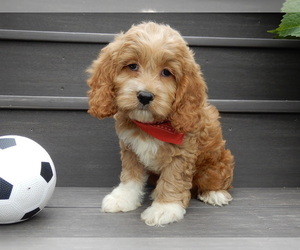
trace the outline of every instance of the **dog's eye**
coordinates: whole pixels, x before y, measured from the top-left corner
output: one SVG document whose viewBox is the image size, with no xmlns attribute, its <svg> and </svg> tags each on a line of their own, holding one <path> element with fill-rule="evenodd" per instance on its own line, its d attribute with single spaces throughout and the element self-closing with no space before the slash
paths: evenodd
<svg viewBox="0 0 300 250">
<path fill-rule="evenodd" d="M 139 69 L 139 65 L 137 64 L 130 64 L 129 63 L 128 68 L 133 71 L 137 71 Z"/>
<path fill-rule="evenodd" d="M 171 76 L 172 74 L 168 69 L 164 69 L 161 73 L 162 76 L 167 77 Z"/>
</svg>

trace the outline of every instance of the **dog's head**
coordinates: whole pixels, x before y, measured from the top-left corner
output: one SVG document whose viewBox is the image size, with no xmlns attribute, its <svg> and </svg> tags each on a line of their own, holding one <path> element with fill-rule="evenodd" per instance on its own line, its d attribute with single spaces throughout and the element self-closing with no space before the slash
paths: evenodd
<svg viewBox="0 0 300 250">
<path fill-rule="evenodd" d="M 142 122 L 157 122 L 169 120 L 175 129 L 179 132 L 187 132 L 192 131 L 201 118 L 201 114 L 200 110 L 206 101 L 206 86 L 201 75 L 200 68 L 195 62 L 192 52 L 178 32 L 165 25 L 161 25 L 151 22 L 134 26 L 124 34 L 122 33 L 117 36 L 113 42 L 101 50 L 99 57 L 96 59 L 88 70 L 91 75 L 87 82 L 90 87 L 89 94 L 89 113 L 94 116 L 100 118 L 110 117 L 118 112 L 125 112 L 132 119 Z"/>
</svg>

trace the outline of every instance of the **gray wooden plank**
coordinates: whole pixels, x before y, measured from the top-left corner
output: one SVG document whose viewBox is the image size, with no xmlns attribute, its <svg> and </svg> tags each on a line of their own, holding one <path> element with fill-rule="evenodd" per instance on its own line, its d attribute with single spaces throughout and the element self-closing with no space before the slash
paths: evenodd
<svg viewBox="0 0 300 250">
<path fill-rule="evenodd" d="M 271 49 L 247 49 L 237 48 L 209 48 L 193 48 L 196 54 L 196 59 L 201 66 L 205 78 L 208 86 L 208 94 L 211 99 L 262 100 L 284 100 L 285 96 L 287 100 L 298 100 L 299 96 L 299 90 L 298 81 L 295 75 L 289 70 L 299 71 L 300 58 L 295 56 L 297 50 Z M 293 90 L 295 95 L 290 95 L 289 90 Z M 289 72 L 290 75 L 285 74 Z"/>
<path fill-rule="evenodd" d="M 84 42 L 91 43 L 107 43 L 113 41 L 116 34 L 98 33 L 89 33 L 67 32 L 45 31 L 39 31 L 17 30 L 12 30 L 0 29 L 0 39 L 11 40 L 39 41 L 54 42 L 76 42 L 80 43 Z"/>
<path fill-rule="evenodd" d="M 212 238 L 168 238 L 138 238 L 134 237 L 126 238 L 103 238 L 95 237 L 91 238 L 87 237 L 71 237 L 65 238 L 47 237 L 32 238 L 28 237 L 24 238 L 8 237 L 1 237 L 1 250 L 22 250 L 26 249 L 35 250 L 46 249 L 44 250 L 53 249 L 61 250 L 72 249 L 79 249 L 83 250 L 96 249 L 114 250 L 116 249 L 129 250 L 136 249 L 147 250 L 151 249 L 156 250 L 160 249 L 164 250 L 169 249 L 187 249 L 192 250 L 196 249 L 223 250 L 241 249 L 245 250 L 262 249 L 283 250 L 281 249 L 299 250 L 300 238 L 252 238 L 230 238 L 226 237 Z"/>
<path fill-rule="evenodd" d="M 237 115 L 231 114 L 221 114 L 222 118 L 223 130 L 227 145 L 232 151 L 235 156 L 235 161 L 236 165 L 235 172 L 235 180 L 237 181 L 234 185 L 246 187 L 243 184 L 251 185 L 248 187 L 285 187 L 285 180 L 287 184 L 291 180 L 295 188 L 300 185 L 300 172 L 298 158 L 300 147 L 300 127 L 298 118 L 287 115 L 271 115 L 265 114 L 259 115 L 251 114 L 253 115 L 241 114 Z M 293 182 L 291 176 L 296 176 Z M 274 179 L 272 177 L 278 175 L 278 178 Z"/>
<path fill-rule="evenodd" d="M 228 112 L 235 113 L 239 112 L 248 113 L 297 113 L 300 111 L 300 102 L 296 101 L 290 101 L 278 100 L 274 101 L 268 100 L 219 100 L 213 99 L 208 101 L 217 107 L 220 112 Z"/>
<path fill-rule="evenodd" d="M 117 33 L 128 30 L 132 24 L 136 24 L 144 21 L 151 20 L 160 23 L 166 23 L 180 31 L 182 35 L 189 36 L 216 37 L 216 36 L 223 37 L 258 38 L 272 38 L 273 35 L 265 31 L 271 30 L 278 26 L 282 17 L 282 13 L 2 13 L 0 15 L 0 28 L 4 29 L 57 31 L 72 32 L 101 33 Z"/>
<path fill-rule="evenodd" d="M 80 1 L 65 1 L 63 2 L 56 0 L 50 3 L 33 0 L 27 1 L 26 4 L 22 1 L 18 0 L 4 1 L 1 6 L 1 10 L 4 12 L 145 12 L 149 11 L 153 12 L 280 12 L 283 0 L 267 0 L 263 1 L 259 0 L 254 0 L 250 2 L 246 0 L 239 1 L 229 0 L 225 1 L 211 0 L 197 0 L 189 1 L 189 4 L 181 0 L 169 1 L 163 1 L 155 0 L 151 1 L 143 0 L 122 0 L 124 1 L 116 0 L 107 1 L 103 0 L 89 0 L 88 3 Z"/>
<path fill-rule="evenodd" d="M 210 206 L 196 200 L 193 200 L 184 219 L 180 222 L 162 227 L 148 227 L 140 219 L 140 213 L 151 203 L 148 199 L 143 206 L 134 211 L 127 213 L 119 213 L 115 214 L 103 213 L 99 211 L 100 201 L 103 197 L 104 192 L 100 192 L 98 201 L 99 207 L 86 206 L 85 198 L 81 201 L 81 205 L 76 207 L 67 206 L 65 207 L 48 206 L 37 216 L 27 222 L 11 225 L 4 225 L 0 226 L 0 235 L 5 238 L 14 235 L 21 237 L 94 237 L 109 238 L 113 237 L 122 238 L 134 237 L 143 238 L 178 238 L 187 237 L 191 238 L 216 237 L 299 237 L 300 230 L 299 226 L 300 220 L 300 194 L 299 189 L 287 189 L 283 190 L 277 189 L 250 189 L 243 192 L 239 193 L 241 189 L 234 189 L 233 194 L 234 199 L 231 205 L 223 207 L 216 207 Z M 79 205 L 82 194 L 76 188 L 71 196 L 77 197 Z M 95 197 L 95 191 L 90 192 L 85 189 L 85 195 L 91 196 Z M 256 199 L 257 196 L 260 200 L 264 200 L 265 207 L 260 204 Z M 61 196 L 60 198 L 69 200 L 69 197 L 65 197 Z M 57 193 L 64 189 L 58 189 Z M 277 204 L 273 203 L 276 198 Z M 287 205 L 291 201 L 292 205 Z"/>
<path fill-rule="evenodd" d="M 235 200 L 229 206 L 238 209 L 247 208 L 266 209 L 274 207 L 281 207 L 283 208 L 296 207 L 300 206 L 300 187 L 296 188 L 234 188 L 230 190 L 230 192 Z M 100 208 L 103 197 L 112 191 L 113 187 L 56 187 L 54 194 L 46 207 L 59 208 Z M 203 206 L 204 204 L 195 199 L 192 199 L 189 208 L 196 209 L 200 207 L 203 209 L 206 208 L 210 208 L 210 206 Z M 147 188 L 144 200 L 145 200 L 144 204 L 149 204 L 149 196 L 153 188 Z"/>
<path fill-rule="evenodd" d="M 66 112 L 62 111 L 57 112 L 51 111 L 37 111 L 31 112 L 25 111 L 17 112 L 8 110 L 4 113 L 2 109 L 0 112 L 0 135 L 14 134 L 26 136 L 34 140 L 43 146 L 48 151 L 54 162 L 57 172 L 58 177 L 57 184 L 60 186 L 111 186 L 118 182 L 118 178 L 121 166 L 119 152 L 119 146 L 116 134 L 114 128 L 114 123 L 112 119 L 107 119 L 100 122 L 83 111 L 79 112 L 73 111 Z"/>
<path fill-rule="evenodd" d="M 88 107 L 88 97 L 67 97 L 45 96 L 26 96 L 0 95 L 0 108 L 5 109 L 11 109 L 44 110 L 82 110 L 87 111 Z"/>
<path fill-rule="evenodd" d="M 88 97 L 64 97 L 42 96 L 24 96 L 4 95 L 0 95 L 0 108 L 5 109 L 16 109 L 39 110 L 79 110 L 86 111 L 88 108 Z M 275 101 L 265 100 L 221 100 L 209 99 L 208 101 L 213 105 L 217 107 L 220 112 L 225 112 L 238 113 L 242 112 L 247 113 L 300 113 L 300 101 L 274 100 Z"/>
<path fill-rule="evenodd" d="M 28 42 L 17 44 L 11 41 L 5 44 L 1 40 L 1 48 L 0 53 L 3 58 L 7 58 L 7 61 L 1 60 L 0 64 L 1 80 L 1 94 L 12 94 L 50 96 L 70 96 L 75 97 L 86 96 L 87 87 L 86 82 L 87 75 L 85 71 L 91 62 L 91 59 L 98 54 L 97 49 L 91 53 L 89 44 L 85 44 L 81 49 L 71 44 L 65 44 L 61 47 L 59 44 L 51 43 L 34 43 Z M 21 58 L 19 53 L 23 54 Z M 16 60 L 14 63 L 12 60 Z"/>
<path fill-rule="evenodd" d="M 47 149 L 52 157 L 58 172 L 58 186 L 96 186 L 109 187 L 117 184 L 121 168 L 118 140 L 115 132 L 113 119 L 98 120 L 93 118 L 83 111 L 42 111 L 10 110 L 0 110 L 0 135 L 14 134 L 26 136 L 35 140 Z M 236 164 L 234 182 L 234 187 L 300 187 L 300 157 L 299 153 L 300 147 L 300 120 L 299 114 L 238 114 L 222 113 L 221 121 L 223 128 L 224 137 L 227 141 L 228 146 L 234 154 Z"/>
<path fill-rule="evenodd" d="M 214 99 L 251 100 L 299 100 L 298 72 L 300 63 L 300 58 L 296 49 L 255 49 L 207 47 L 192 47 L 196 54 L 196 60 L 201 65 L 209 90 L 209 98 Z M 87 75 L 85 71 L 98 54 L 103 45 L 91 44 L 31 42 L 1 41 L 0 57 L 4 59 L 0 63 L 0 73 L 1 95 L 53 96 L 81 97 L 86 95 L 88 88 L 86 84 Z"/>
<path fill-rule="evenodd" d="M 21 30 L 14 30 L 0 29 L 0 39 L 7 40 L 41 41 L 50 42 L 62 42 L 85 43 L 108 43 L 114 40 L 114 37 L 118 34 L 108 33 L 65 32 L 51 31 Z M 186 40 L 190 47 L 200 46 L 205 47 L 239 47 L 262 48 L 293 48 L 300 49 L 300 42 L 297 40 L 271 39 L 261 38 L 248 38 L 216 37 L 208 37 L 198 36 L 192 35 L 194 36 L 182 36 Z"/>
</svg>

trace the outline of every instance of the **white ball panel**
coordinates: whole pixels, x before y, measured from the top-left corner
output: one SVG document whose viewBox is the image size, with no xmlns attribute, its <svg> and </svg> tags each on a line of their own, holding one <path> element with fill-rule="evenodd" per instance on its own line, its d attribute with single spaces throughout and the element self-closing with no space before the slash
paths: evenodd
<svg viewBox="0 0 300 250">
<path fill-rule="evenodd" d="M 0 149 L 0 177 L 7 182 L 13 185 L 11 194 L 8 200 L 0 199 L 0 223 L 11 223 L 20 221 L 23 216 L 27 213 L 38 208 L 43 209 L 51 197 L 55 188 L 56 182 L 56 174 L 54 165 L 47 151 L 35 142 L 27 138 L 18 136 L 5 136 L 0 138 L 14 138 L 17 145 L 8 147 L 4 145 L 3 149 Z M 41 170 L 42 162 L 47 162 L 50 164 L 53 175 L 48 183 L 41 175 Z"/>
</svg>

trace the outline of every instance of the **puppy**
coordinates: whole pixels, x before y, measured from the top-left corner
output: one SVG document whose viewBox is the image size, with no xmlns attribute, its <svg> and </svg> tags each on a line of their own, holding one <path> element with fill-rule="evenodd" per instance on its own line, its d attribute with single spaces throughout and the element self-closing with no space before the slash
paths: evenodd
<svg viewBox="0 0 300 250">
<path fill-rule="evenodd" d="M 88 93 L 89 99 L 89 113 L 98 118 L 114 117 L 121 150 L 122 170 L 120 178 L 121 182 L 114 190 L 103 199 L 101 211 L 114 213 L 131 211 L 141 206 L 144 193 L 144 187 L 150 174 L 155 173 L 158 177 L 156 187 L 152 194 L 153 202 L 141 215 L 142 220 L 149 226 L 159 226 L 181 220 L 184 216 L 191 197 L 191 189 L 196 190 L 198 199 L 208 204 L 221 206 L 227 204 L 232 200 L 231 195 L 226 191 L 231 187 L 234 166 L 232 153 L 226 150 L 219 121 L 219 114 L 216 108 L 207 102 L 206 85 L 202 77 L 199 65 L 195 62 L 193 54 L 179 33 L 167 25 L 162 25 L 151 22 L 147 22 L 136 26 L 132 26 L 126 33 L 119 34 L 115 40 L 102 49 L 99 56 L 92 64 L 88 70 L 90 77 L 87 82 L 90 88 Z"/>
</svg>

